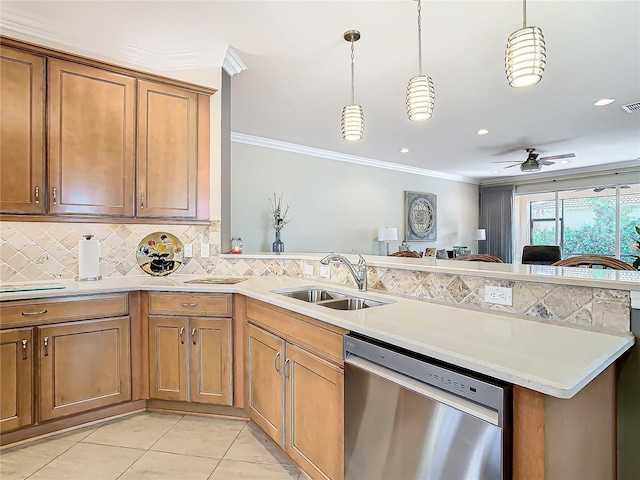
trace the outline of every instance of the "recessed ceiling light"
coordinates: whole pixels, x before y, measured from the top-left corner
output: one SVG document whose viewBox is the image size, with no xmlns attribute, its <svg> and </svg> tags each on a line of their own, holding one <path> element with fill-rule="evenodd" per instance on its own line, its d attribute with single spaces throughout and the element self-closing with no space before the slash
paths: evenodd
<svg viewBox="0 0 640 480">
<path fill-rule="evenodd" d="M 485 135 L 491 132 L 487 129 L 481 128 L 483 129 L 479 129 L 476 133 L 479 135 Z"/>
<path fill-rule="evenodd" d="M 404 147 L 400 149 L 400 153 L 408 153 L 409 151 L 410 150 L 406 147 Z"/>
<path fill-rule="evenodd" d="M 490 173 L 494 174 L 498 174 L 500 172 L 498 170 L 494 170 Z"/>
<path fill-rule="evenodd" d="M 571 162 L 567 160 L 561 160 L 560 163 L 563 164 L 568 164 Z"/>
<path fill-rule="evenodd" d="M 604 106 L 609 105 L 615 102 L 615 99 L 611 98 L 603 98 L 593 103 L 594 106 Z"/>
</svg>

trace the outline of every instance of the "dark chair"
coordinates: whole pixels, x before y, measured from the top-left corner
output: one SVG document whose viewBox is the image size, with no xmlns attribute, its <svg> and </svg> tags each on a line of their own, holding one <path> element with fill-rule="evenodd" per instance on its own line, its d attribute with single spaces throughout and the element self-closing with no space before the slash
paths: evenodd
<svg viewBox="0 0 640 480">
<path fill-rule="evenodd" d="M 604 269 L 625 270 L 635 271 L 636 270 L 632 265 L 617 259 L 599 255 L 583 255 L 568 258 L 554 263 L 553 266 L 568 267 L 578 267 L 582 266 L 590 268 L 596 266 Z"/>
<path fill-rule="evenodd" d="M 553 245 L 528 245 L 523 247 L 522 260 L 522 264 L 547 265 L 551 265 L 561 259 L 561 251 L 559 246 Z"/>
</svg>

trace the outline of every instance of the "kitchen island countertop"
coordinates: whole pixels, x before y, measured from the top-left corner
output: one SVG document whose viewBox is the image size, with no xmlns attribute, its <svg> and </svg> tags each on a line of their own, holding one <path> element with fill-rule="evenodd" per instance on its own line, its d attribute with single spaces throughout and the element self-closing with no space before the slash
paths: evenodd
<svg viewBox="0 0 640 480">
<path fill-rule="evenodd" d="M 281 276 L 248 277 L 246 281 L 230 285 L 185 284 L 203 275 L 173 275 L 169 277 L 136 276 L 107 278 L 93 282 L 55 281 L 66 288 L 57 289 L 1 293 L 0 301 L 43 299 L 56 297 L 142 290 L 149 291 L 171 291 L 237 293 L 311 317 L 457 366 L 559 398 L 571 398 L 634 344 L 632 335 L 615 335 L 532 321 L 492 312 L 483 312 L 367 291 L 366 296 L 394 301 L 390 304 L 355 311 L 339 311 L 276 294 L 271 290 L 312 285 L 359 295 L 357 291 L 351 288 L 304 279 Z"/>
</svg>

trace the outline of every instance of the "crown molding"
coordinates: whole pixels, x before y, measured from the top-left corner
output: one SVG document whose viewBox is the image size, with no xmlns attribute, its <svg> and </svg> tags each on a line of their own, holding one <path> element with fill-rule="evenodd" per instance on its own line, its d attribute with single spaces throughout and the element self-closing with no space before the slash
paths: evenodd
<svg viewBox="0 0 640 480">
<path fill-rule="evenodd" d="M 56 43 L 60 45 L 69 45 L 73 41 L 68 37 L 59 33 L 67 30 L 50 20 L 38 15 L 26 14 L 23 12 L 3 5 L 0 17 L 0 32 L 4 35 L 10 32 L 25 37 L 34 38 L 51 43 Z"/>
<path fill-rule="evenodd" d="M 231 76 L 240 73 L 248 68 L 233 48 L 230 45 L 227 49 L 223 62 L 223 69 Z"/>
<path fill-rule="evenodd" d="M 357 156 L 296 144 L 235 132 L 231 132 L 231 142 L 240 143 L 274 149 L 332 160 L 401 172 L 473 184 L 479 184 L 479 180 L 474 178 L 455 175 L 404 165 Z"/>
</svg>

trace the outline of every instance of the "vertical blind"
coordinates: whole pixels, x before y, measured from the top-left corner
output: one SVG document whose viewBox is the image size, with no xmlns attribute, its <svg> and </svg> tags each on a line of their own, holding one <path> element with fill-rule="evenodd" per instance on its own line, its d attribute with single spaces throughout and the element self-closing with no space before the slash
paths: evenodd
<svg viewBox="0 0 640 480">
<path fill-rule="evenodd" d="M 500 185 L 502 186 L 484 187 L 480 188 L 479 197 L 480 211 L 479 227 L 486 229 L 486 240 L 479 242 L 479 252 L 495 256 L 499 258 L 506 263 L 512 263 L 512 234 L 513 200 L 515 189 L 515 185 Z"/>
</svg>

